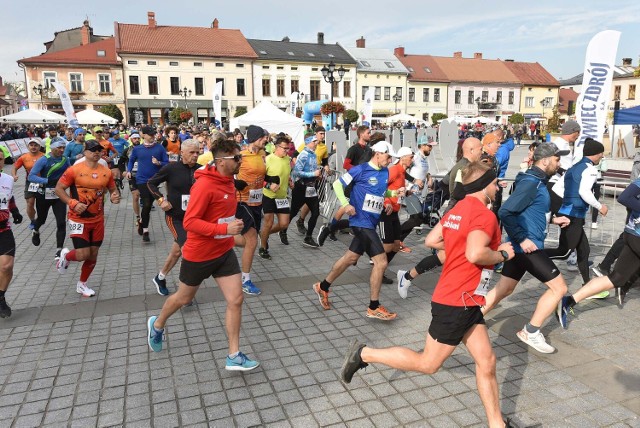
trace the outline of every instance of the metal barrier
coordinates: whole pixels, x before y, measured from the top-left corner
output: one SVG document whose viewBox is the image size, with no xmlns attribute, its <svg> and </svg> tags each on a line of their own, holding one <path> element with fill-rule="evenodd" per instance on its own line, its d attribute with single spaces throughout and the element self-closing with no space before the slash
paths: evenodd
<svg viewBox="0 0 640 428">
<path fill-rule="evenodd" d="M 337 209 L 338 203 L 338 199 L 332 187 L 334 182 L 340 177 L 340 172 L 335 170 L 330 170 L 328 174 L 324 172 L 318 182 L 318 188 L 320 208 L 320 215 L 328 221 L 333 217 L 334 213 Z"/>
</svg>

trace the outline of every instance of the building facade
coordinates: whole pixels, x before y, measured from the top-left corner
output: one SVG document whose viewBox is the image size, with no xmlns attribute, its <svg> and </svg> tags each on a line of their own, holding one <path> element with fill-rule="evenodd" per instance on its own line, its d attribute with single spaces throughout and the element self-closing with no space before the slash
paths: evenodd
<svg viewBox="0 0 640 428">
<path fill-rule="evenodd" d="M 517 62 L 512 60 L 507 60 L 503 62 L 522 83 L 519 111 L 524 117 L 526 122 L 535 118 L 540 118 L 547 119 L 551 117 L 555 106 L 560 110 L 560 100 L 559 93 L 560 83 L 547 71 L 538 63 Z"/>
</svg>

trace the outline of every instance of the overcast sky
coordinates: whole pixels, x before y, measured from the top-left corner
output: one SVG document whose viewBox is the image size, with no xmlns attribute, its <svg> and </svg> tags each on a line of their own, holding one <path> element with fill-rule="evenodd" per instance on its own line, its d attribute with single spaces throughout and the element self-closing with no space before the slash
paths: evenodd
<svg viewBox="0 0 640 428">
<path fill-rule="evenodd" d="M 617 54 L 619 65 L 622 57 L 630 57 L 637 67 L 640 50 L 640 2 L 633 0 L 600 1 L 586 0 L 520 2 L 489 0 L 481 2 L 471 1 L 379 0 L 359 1 L 292 2 L 283 0 L 237 1 L 213 2 L 209 0 L 193 0 L 166 2 L 143 0 L 111 0 L 107 2 L 91 0 L 67 0 L 44 7 L 39 13 L 33 13 L 13 2 L 3 8 L 0 59 L 0 75 L 7 81 L 23 80 L 24 76 L 16 61 L 21 58 L 37 55 L 44 52 L 43 43 L 52 39 L 54 32 L 80 26 L 85 18 L 89 19 L 96 35 L 113 35 L 114 22 L 146 24 L 148 11 L 154 11 L 158 25 L 207 26 L 217 17 L 221 28 L 240 29 L 247 38 L 279 40 L 288 35 L 292 41 L 315 42 L 317 32 L 325 32 L 325 43 L 338 42 L 344 46 L 354 46 L 357 38 L 364 35 L 367 47 L 392 49 L 404 45 L 406 54 L 425 54 L 449 56 L 456 51 L 462 51 L 464 57 L 472 57 L 474 52 L 482 52 L 485 58 L 497 58 L 540 63 L 558 79 L 566 79 L 582 72 L 586 47 L 591 37 L 601 30 L 610 29 L 622 32 Z"/>
</svg>

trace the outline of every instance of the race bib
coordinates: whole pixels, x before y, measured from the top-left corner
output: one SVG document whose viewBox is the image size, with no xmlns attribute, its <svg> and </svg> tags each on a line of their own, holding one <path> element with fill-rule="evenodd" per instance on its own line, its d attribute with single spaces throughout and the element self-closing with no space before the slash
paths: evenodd
<svg viewBox="0 0 640 428">
<path fill-rule="evenodd" d="M 222 218 L 218 220 L 218 224 L 227 224 L 232 222 L 237 218 L 234 216 L 230 216 L 232 217 Z M 231 237 L 233 235 L 226 234 L 228 235 L 216 235 L 215 234 L 214 239 L 223 239 Z"/>
<path fill-rule="evenodd" d="M 181 202 L 181 207 L 183 211 L 186 211 L 190 197 L 190 195 L 182 195 Z"/>
<path fill-rule="evenodd" d="M 112 161 L 114 165 L 118 165 L 119 161 L 120 161 L 120 157 L 119 156 L 115 156 Z"/>
<path fill-rule="evenodd" d="M 249 194 L 249 203 L 258 203 L 256 204 L 262 203 L 263 194 L 263 190 L 264 189 L 261 188 L 257 189 L 250 189 Z"/>
<path fill-rule="evenodd" d="M 138 161 L 134 162 L 132 169 L 132 172 L 137 172 L 138 168 L 138 162 L 136 162 Z"/>
<path fill-rule="evenodd" d="M 367 193 L 364 200 L 362 208 L 364 212 L 365 211 L 370 213 L 379 214 L 381 213 L 384 207 L 384 197 L 372 195 Z"/>
<path fill-rule="evenodd" d="M 305 197 L 308 198 L 316 197 L 318 196 L 316 188 L 313 186 L 307 186 L 305 192 Z"/>
<path fill-rule="evenodd" d="M 493 269 L 483 269 L 481 273 L 481 278 L 479 283 L 473 295 L 479 295 L 485 297 L 488 293 L 493 271 L 494 273 Z"/>
<path fill-rule="evenodd" d="M 71 236 L 78 235 L 82 235 L 84 231 L 84 225 L 83 223 L 79 223 L 71 220 L 68 220 L 69 234 Z"/>
<path fill-rule="evenodd" d="M 169 160 L 171 162 L 177 162 L 179 159 L 179 154 L 171 153 L 168 154 Z"/>
<path fill-rule="evenodd" d="M 0 193 L 0 210 L 8 210 L 9 203 L 10 199 L 9 195 L 5 193 Z"/>
<path fill-rule="evenodd" d="M 290 207 L 290 203 L 288 198 L 283 198 L 285 199 L 275 199 L 275 201 L 277 209 L 281 209 L 288 208 Z"/>
<path fill-rule="evenodd" d="M 28 187 L 28 191 L 31 192 L 38 192 L 40 188 L 40 183 L 30 182 Z"/>
<path fill-rule="evenodd" d="M 58 197 L 55 192 L 55 188 L 45 188 L 45 199 L 51 200 L 54 199 L 58 199 Z"/>
</svg>

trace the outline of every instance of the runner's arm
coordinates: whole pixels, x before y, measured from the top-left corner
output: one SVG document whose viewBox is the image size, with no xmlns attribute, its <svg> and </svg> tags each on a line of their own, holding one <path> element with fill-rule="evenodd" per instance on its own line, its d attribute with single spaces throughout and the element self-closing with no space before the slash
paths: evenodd
<svg viewBox="0 0 640 428">
<path fill-rule="evenodd" d="M 634 211 L 640 211 L 640 187 L 634 183 L 632 183 L 621 193 L 617 200 L 620 203 L 626 207 Z"/>
<path fill-rule="evenodd" d="M 49 181 L 47 177 L 42 177 L 38 174 L 40 174 L 47 161 L 47 157 L 44 156 L 37 160 L 29 174 L 28 181 L 37 183 L 41 184 L 45 184 Z"/>
<path fill-rule="evenodd" d="M 155 200 L 159 199 L 163 196 L 158 187 L 161 183 L 166 182 L 169 176 L 169 165 L 165 165 L 154 175 L 147 181 L 147 186 Z"/>
<path fill-rule="evenodd" d="M 442 234 L 442 224 L 438 223 L 430 232 L 425 239 L 425 245 L 430 248 L 438 250 L 444 250 L 444 242 Z"/>
<path fill-rule="evenodd" d="M 334 181 L 333 185 L 332 185 L 335 193 L 342 207 L 349 205 L 349 202 L 344 193 L 344 188 L 342 183 L 339 179 Z"/>
<path fill-rule="evenodd" d="M 489 246 L 491 242 L 490 236 L 483 230 L 476 229 L 470 232 L 467 237 L 467 245 L 465 253 L 466 258 L 472 263 L 485 266 L 492 265 L 502 262 L 504 259 L 501 252 L 492 250 Z"/>
<path fill-rule="evenodd" d="M 602 209 L 602 205 L 596 198 L 592 191 L 593 185 L 595 184 L 597 177 L 597 173 L 594 167 L 586 167 L 582 173 L 580 183 L 579 190 L 579 194 L 582 199 L 589 205 L 593 207 L 598 210 Z"/>
<path fill-rule="evenodd" d="M 517 216 L 525 210 L 535 198 L 537 193 L 537 187 L 535 182 L 531 181 L 523 181 L 518 183 L 516 191 L 504 202 L 499 211 L 498 215 L 508 235 L 512 238 L 514 242 L 520 243 L 527 239 L 527 231 L 517 222 Z"/>
</svg>

